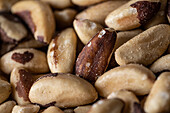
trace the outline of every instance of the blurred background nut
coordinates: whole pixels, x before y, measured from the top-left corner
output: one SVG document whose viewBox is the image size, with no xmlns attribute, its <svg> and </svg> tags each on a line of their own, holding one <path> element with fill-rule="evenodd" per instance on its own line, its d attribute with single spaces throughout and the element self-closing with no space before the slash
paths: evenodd
<svg viewBox="0 0 170 113">
<path fill-rule="evenodd" d="M 72 73 L 75 62 L 76 56 L 77 37 L 73 29 L 72 28 L 68 28 L 64 30 L 53 39 L 50 44 L 48 48 L 47 58 L 48 60 L 49 67 L 52 73 Z"/>
<path fill-rule="evenodd" d="M 42 112 L 43 113 L 64 113 L 61 109 L 55 106 L 50 106 L 52 107 L 49 107 Z"/>
<path fill-rule="evenodd" d="M 14 101 L 9 101 L 2 103 L 0 106 L 0 113 L 11 113 L 13 108 L 16 104 L 16 102 Z"/>
<path fill-rule="evenodd" d="M 38 113 L 38 112 L 40 108 L 38 105 L 33 105 L 29 104 L 31 105 L 15 105 L 12 111 L 12 113 Z"/>
<path fill-rule="evenodd" d="M 161 74 L 156 81 L 153 86 L 153 88 L 152 88 L 150 93 L 146 100 L 144 107 L 145 111 L 148 113 L 169 113 L 170 111 L 170 87 L 169 89 L 170 81 L 170 72 L 165 72 Z"/>
<path fill-rule="evenodd" d="M 56 74 L 52 73 L 54 74 L 48 74 L 39 78 L 32 86 L 29 92 L 29 98 L 32 103 L 36 103 L 41 105 L 44 106 L 54 105 L 62 108 L 71 107 L 76 107 L 76 106 L 88 104 L 94 102 L 97 98 L 98 96 L 96 91 L 94 87 L 89 83 L 83 79 L 71 74 Z"/>
<path fill-rule="evenodd" d="M 74 113 L 74 110 L 72 109 L 64 109 L 64 111 L 63 109 L 64 113 Z"/>
<path fill-rule="evenodd" d="M 100 77 L 99 77 L 95 83 L 95 86 L 98 92 L 102 97 L 106 97 L 112 93 L 113 92 L 120 91 L 118 90 L 124 89 L 129 90 L 133 92 L 137 95 L 144 95 L 149 93 L 155 80 L 155 75 L 148 69 L 141 65 L 135 64 L 128 64 L 130 65 L 126 65 L 114 68 L 105 73 Z"/>
<path fill-rule="evenodd" d="M 32 1 L 20 1 L 13 5 L 11 11 L 15 14 L 22 18 L 29 27 L 32 32 L 34 35 L 35 39 L 43 43 L 49 44 L 50 42 L 55 29 L 55 22 L 53 13 L 49 6 L 47 4 L 40 1 L 34 1 L 30 0 Z"/>
<path fill-rule="evenodd" d="M 133 108 L 131 113 L 145 113 L 145 112 L 139 103 L 135 102 L 133 104 Z"/>
<path fill-rule="evenodd" d="M 1 57 L 0 62 L 1 69 L 4 73 L 9 74 L 10 74 L 11 71 L 15 68 L 19 67 L 23 67 L 34 73 L 42 73 L 49 72 L 49 70 L 47 62 L 46 55 L 45 53 L 38 50 L 33 49 L 29 48 L 27 49 L 17 49 L 9 52 Z"/>
<path fill-rule="evenodd" d="M 18 1 L 19 0 L 0 0 L 0 11 L 10 11 L 12 5 Z"/>
<path fill-rule="evenodd" d="M 167 16 L 170 24 L 170 1 L 168 1 L 168 6 L 167 11 L 168 9 L 167 14 L 168 12 Z"/>
<path fill-rule="evenodd" d="M 76 17 L 78 19 L 88 19 L 92 21 L 96 22 L 104 26 L 105 24 L 104 19 L 105 21 L 106 16 L 111 12 L 125 3 L 127 3 L 127 1 L 113 0 L 115 1 L 108 1 L 101 3 L 97 4 L 86 9 L 79 13 Z"/>
<path fill-rule="evenodd" d="M 106 0 L 72 0 L 73 3 L 80 6 L 87 6 L 98 3 L 104 1 L 108 1 Z"/>
<path fill-rule="evenodd" d="M 89 105 L 85 105 L 87 106 L 79 106 L 74 109 L 74 112 L 77 113 L 88 113 L 88 112 L 91 108 L 93 106 Z"/>
</svg>

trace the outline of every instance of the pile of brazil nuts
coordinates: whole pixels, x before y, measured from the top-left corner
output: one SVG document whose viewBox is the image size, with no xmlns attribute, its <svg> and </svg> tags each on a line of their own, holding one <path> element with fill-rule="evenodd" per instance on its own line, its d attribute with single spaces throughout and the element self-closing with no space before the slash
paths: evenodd
<svg viewBox="0 0 170 113">
<path fill-rule="evenodd" d="M 170 113 L 170 0 L 0 0 L 0 113 Z"/>
</svg>

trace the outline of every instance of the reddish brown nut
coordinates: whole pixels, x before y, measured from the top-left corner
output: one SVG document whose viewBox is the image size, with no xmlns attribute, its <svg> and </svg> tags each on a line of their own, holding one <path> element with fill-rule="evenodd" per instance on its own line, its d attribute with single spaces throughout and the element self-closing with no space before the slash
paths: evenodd
<svg viewBox="0 0 170 113">
<path fill-rule="evenodd" d="M 11 113 L 13 108 L 16 104 L 16 102 L 14 101 L 6 101 L 8 102 L 4 102 L 4 103 L 0 105 L 0 113 Z"/>
<path fill-rule="evenodd" d="M 107 28 L 105 29 L 103 29 L 93 37 L 83 49 L 79 55 L 76 62 L 76 75 L 81 77 L 91 82 L 92 83 L 94 83 L 98 77 L 102 75 L 105 71 L 107 67 L 110 60 L 112 54 L 112 50 L 113 50 L 116 38 L 116 33 L 113 29 Z"/>
</svg>

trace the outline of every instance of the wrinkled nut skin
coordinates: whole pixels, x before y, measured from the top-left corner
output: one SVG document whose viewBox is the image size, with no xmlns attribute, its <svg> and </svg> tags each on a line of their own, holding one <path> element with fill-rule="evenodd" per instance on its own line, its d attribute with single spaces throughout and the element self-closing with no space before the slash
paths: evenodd
<svg viewBox="0 0 170 113">
<path fill-rule="evenodd" d="M 13 5 L 11 10 L 13 11 L 11 12 L 17 15 L 22 18 L 29 27 L 34 35 L 35 39 L 43 43 L 49 44 L 52 38 L 53 32 L 54 34 L 55 27 L 55 23 L 54 16 L 51 9 L 50 8 L 47 4 L 40 1 L 34 1 L 30 0 L 32 1 L 20 1 Z"/>
<path fill-rule="evenodd" d="M 90 7 L 84 10 L 78 14 L 77 14 L 76 18 L 79 19 L 87 19 L 98 23 L 102 25 L 105 25 L 105 22 L 104 22 L 107 15 L 114 10 L 121 6 L 123 4 L 128 2 L 126 1 L 108 1 L 101 3 Z"/>
<path fill-rule="evenodd" d="M 52 107 L 49 107 L 42 112 L 43 113 L 65 113 L 59 108 L 54 106 L 50 106 Z"/>
<path fill-rule="evenodd" d="M 169 113 L 170 111 L 170 87 L 169 89 L 170 81 L 170 72 L 165 72 L 161 74 L 158 78 L 154 84 L 152 89 L 146 100 L 144 107 L 144 110 L 148 113 Z"/>
<path fill-rule="evenodd" d="M 74 63 L 75 65 L 76 54 L 77 38 L 77 37 L 73 29 L 72 28 L 68 28 L 64 30 L 52 40 L 48 48 L 47 58 L 48 60 L 49 67 L 52 73 L 71 73 L 73 71 Z"/>
<path fill-rule="evenodd" d="M 113 29 L 107 28 L 105 29 L 103 29 L 93 37 L 83 49 L 79 55 L 76 62 L 76 75 L 81 77 L 92 83 L 94 83 L 98 77 L 102 75 L 105 71 L 107 67 L 110 60 L 112 54 L 112 50 L 113 50 L 116 38 L 116 33 Z"/>
<path fill-rule="evenodd" d="M 10 11 L 12 5 L 18 1 L 19 0 L 1 0 L 0 3 L 0 11 Z"/>
<path fill-rule="evenodd" d="M 14 101 L 8 101 L 0 105 L 0 113 L 11 113 L 13 108 L 16 104 L 16 102 Z"/>
<path fill-rule="evenodd" d="M 32 86 L 29 93 L 29 98 L 32 103 L 36 103 L 40 105 L 45 106 L 53 105 L 57 106 L 61 108 L 72 107 L 76 107 L 76 106 L 88 104 L 94 102 L 97 98 L 98 96 L 96 91 L 94 87 L 89 83 L 83 79 L 71 74 L 56 74 L 52 73 L 54 74 L 48 74 L 39 78 Z"/>
<path fill-rule="evenodd" d="M 98 3 L 103 1 L 107 1 L 105 0 L 72 0 L 73 4 L 75 4 L 81 6 L 87 6 Z"/>
<path fill-rule="evenodd" d="M 77 34 L 82 42 L 82 43 L 86 45 L 102 28 L 103 30 L 103 28 L 104 27 L 99 24 L 94 22 L 87 19 L 75 19 L 73 23 L 74 28 Z"/>
<path fill-rule="evenodd" d="M 89 113 L 122 113 L 124 105 L 124 102 L 121 100 L 117 98 L 112 99 L 100 100 L 99 101 L 92 105 L 91 109 L 87 112 Z"/>
<path fill-rule="evenodd" d="M 107 26 L 115 29 L 116 30 L 130 30 L 138 27 L 146 23 L 159 11 L 161 4 L 160 2 L 155 2 L 152 0 L 144 1 L 136 0 L 132 0 L 134 1 L 130 1 L 124 5 L 120 7 L 112 12 L 106 17 L 105 22 Z"/>
<path fill-rule="evenodd" d="M 93 106 L 89 105 L 85 105 L 87 106 L 79 106 L 74 109 L 74 112 L 77 113 L 88 113 L 88 112 L 91 108 Z"/>
<path fill-rule="evenodd" d="M 112 69 L 105 73 L 100 77 L 99 77 L 95 83 L 95 86 L 98 92 L 102 97 L 106 97 L 112 93 L 113 92 L 120 91 L 118 90 L 124 89 L 129 90 L 133 92 L 137 95 L 143 95 L 148 94 L 155 80 L 155 76 L 153 73 L 153 72 L 141 65 L 135 64 L 130 64 L 128 65 L 120 66 Z"/>
<path fill-rule="evenodd" d="M 27 105 L 15 105 L 12 111 L 12 113 L 38 113 L 38 112 L 40 108 L 38 105 L 35 105 L 29 104 Z"/>
<path fill-rule="evenodd" d="M 4 73 L 9 74 L 10 74 L 11 71 L 15 68 L 19 67 L 23 67 L 34 73 L 44 73 L 49 72 L 49 70 L 47 62 L 46 55 L 45 53 L 38 50 L 33 49 L 29 48 L 25 49 L 18 49 L 11 51 L 7 53 L 1 57 L 0 62 L 1 69 Z"/>
<path fill-rule="evenodd" d="M 170 40 L 170 26 L 165 24 L 162 24 L 152 27 L 138 35 L 133 38 L 121 46 L 116 50 L 115 55 L 116 62 L 120 65 L 125 65 L 130 63 L 134 63 L 141 64 L 146 66 L 151 64 L 165 52 L 168 47 Z"/>
</svg>

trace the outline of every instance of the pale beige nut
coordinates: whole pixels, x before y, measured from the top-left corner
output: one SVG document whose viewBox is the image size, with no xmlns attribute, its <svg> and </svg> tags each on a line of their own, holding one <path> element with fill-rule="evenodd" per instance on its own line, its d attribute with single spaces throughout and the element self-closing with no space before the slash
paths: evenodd
<svg viewBox="0 0 170 113">
<path fill-rule="evenodd" d="M 87 19 L 75 19 L 73 23 L 74 28 L 78 36 L 82 42 L 82 43 L 86 45 L 102 28 L 103 30 L 103 27 L 99 24 L 95 22 L 91 21 Z"/>
<path fill-rule="evenodd" d="M 16 102 L 14 101 L 6 101 L 8 102 L 4 102 L 4 103 L 0 105 L 0 113 L 11 113 L 13 108 L 16 104 Z"/>
<path fill-rule="evenodd" d="M 73 4 L 75 4 L 81 6 L 87 6 L 98 3 L 103 1 L 107 1 L 105 0 L 72 0 Z"/>
<path fill-rule="evenodd" d="M 50 106 L 52 107 L 49 107 L 42 112 L 43 113 L 65 113 L 59 108 L 54 106 Z"/>
<path fill-rule="evenodd" d="M 168 5 L 167 8 L 168 6 L 167 11 L 168 9 L 167 13 L 168 12 L 167 16 L 170 24 L 170 1 L 168 1 Z"/>
<path fill-rule="evenodd" d="M 116 30 L 128 30 L 133 29 L 139 27 L 144 24 L 145 24 L 159 11 L 161 4 L 159 1 L 160 0 L 149 0 L 145 1 L 137 0 L 133 0 L 131 1 L 130 1 L 124 5 L 113 11 L 106 17 L 105 22 L 107 26 L 115 29 Z"/>
<path fill-rule="evenodd" d="M 48 48 L 47 58 L 48 60 L 49 67 L 52 73 L 71 73 L 73 71 L 74 63 L 75 65 L 76 54 L 77 38 L 77 37 L 73 29 L 72 28 L 68 28 L 64 30 L 52 40 Z"/>
<path fill-rule="evenodd" d="M 50 43 L 53 34 L 55 29 L 55 23 L 54 16 L 51 9 L 50 8 L 47 4 L 40 1 L 34 1 L 30 0 L 32 1 L 20 1 L 13 5 L 11 11 L 15 14 L 22 18 L 29 27 L 34 35 L 35 39 L 43 43 Z"/>
<path fill-rule="evenodd" d="M 44 106 L 54 105 L 62 108 L 67 107 L 74 107 L 87 104 L 94 102 L 97 98 L 98 96 L 96 91 L 94 87 L 89 83 L 83 79 L 71 74 L 47 74 L 47 75 L 40 77 L 32 86 L 29 93 L 29 98 L 32 103 L 36 103 L 41 105 Z"/>
<path fill-rule="evenodd" d="M 11 84 L 6 81 L 0 79 L 0 103 L 4 102 L 9 96 L 11 93 Z"/>
<path fill-rule="evenodd" d="M 54 11 L 54 14 L 56 22 L 57 28 L 61 29 L 71 26 L 75 17 L 77 13 L 78 12 L 74 9 L 68 9 L 70 8 L 59 11 L 58 10 Z"/>
<path fill-rule="evenodd" d="M 87 106 L 79 106 L 76 108 L 74 110 L 75 113 L 88 113 L 88 112 L 91 108 L 93 106 L 89 105 L 85 105 Z"/>
<path fill-rule="evenodd" d="M 29 104 L 31 105 L 15 105 L 12 111 L 12 113 L 38 113 L 38 112 L 40 108 L 38 105 L 33 105 Z"/>
<path fill-rule="evenodd" d="M 13 4 L 17 2 L 19 0 L 0 0 L 0 11 L 10 11 L 11 8 Z"/>
<path fill-rule="evenodd" d="M 79 13 L 76 17 L 78 19 L 88 19 L 92 21 L 96 22 L 102 25 L 105 25 L 104 21 L 107 15 L 111 12 L 119 7 L 125 3 L 127 3 L 127 1 L 108 1 L 101 3 L 90 7 Z"/>
<path fill-rule="evenodd" d="M 101 96 L 106 97 L 112 93 L 113 92 L 120 91 L 118 90 L 124 89 L 129 90 L 133 92 L 137 95 L 143 95 L 148 94 L 153 85 L 153 84 L 155 80 L 155 75 L 148 69 L 141 65 L 135 64 L 130 64 L 128 65 L 120 66 L 112 69 L 105 73 L 100 77 L 99 77 L 95 83 L 95 86 L 98 92 Z"/>
<path fill-rule="evenodd" d="M 109 99 L 114 98 L 118 98 L 124 101 L 125 102 L 125 106 L 123 112 L 124 113 L 132 113 L 133 107 L 134 102 L 139 103 L 139 101 L 135 94 L 133 92 L 126 90 L 119 90 L 121 91 L 113 92 L 107 97 Z"/>
<path fill-rule="evenodd" d="M 98 77 L 102 75 L 105 71 L 106 70 L 113 52 L 112 50 L 113 50 L 116 38 L 116 32 L 114 29 L 108 28 L 104 28 L 106 29 L 103 29 L 99 32 L 88 42 L 79 55 L 76 62 L 76 75 L 81 77 L 87 80 L 92 83 L 94 83 Z"/>
<path fill-rule="evenodd" d="M 138 35 L 133 38 L 118 48 L 115 53 L 115 57 L 116 61 L 119 65 L 123 65 L 131 63 L 135 63 L 142 64 L 146 66 L 151 64 L 152 63 L 164 53 L 168 47 L 170 40 L 170 26 L 165 24 L 162 24 L 152 27 Z"/>
<path fill-rule="evenodd" d="M 92 106 L 88 113 L 122 113 L 123 108 L 124 106 L 124 102 L 121 100 L 117 98 L 112 99 L 100 100 L 99 101 L 92 105 Z"/>
<path fill-rule="evenodd" d="M 11 51 L 7 53 L 1 57 L 0 62 L 1 69 L 4 73 L 9 74 L 10 74 L 11 71 L 15 68 L 19 67 L 23 67 L 34 73 L 42 73 L 49 72 L 49 70 L 47 62 L 46 55 L 45 53 L 38 50 L 33 49 L 29 48 L 27 49 L 18 49 Z"/>
<path fill-rule="evenodd" d="M 152 89 L 145 103 L 144 108 L 147 113 L 169 113 L 170 111 L 170 87 L 169 89 L 170 81 L 170 72 L 165 72 L 161 74 L 158 78 L 154 84 Z"/>
</svg>

